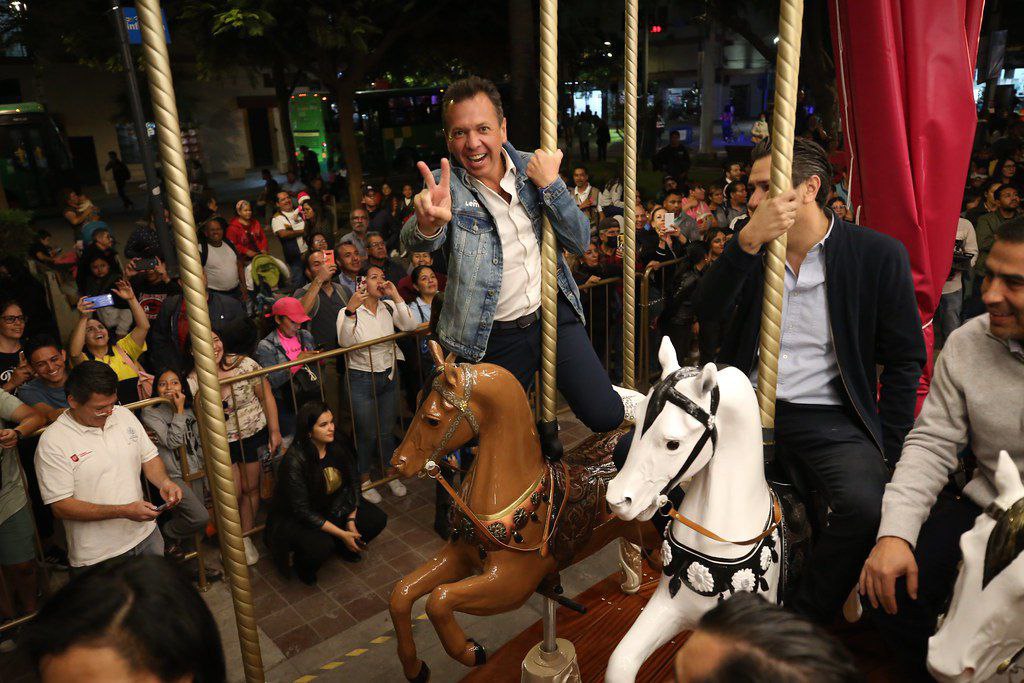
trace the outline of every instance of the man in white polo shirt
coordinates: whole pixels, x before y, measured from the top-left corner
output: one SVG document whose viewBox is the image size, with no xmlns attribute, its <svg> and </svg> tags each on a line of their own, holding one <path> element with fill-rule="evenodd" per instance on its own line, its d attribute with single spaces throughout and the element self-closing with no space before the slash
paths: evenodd
<svg viewBox="0 0 1024 683">
<path fill-rule="evenodd" d="M 162 510 L 144 499 L 139 471 L 157 488 L 168 508 L 177 505 L 182 496 L 181 490 L 169 477 L 154 445 L 148 437 L 143 426 L 130 410 L 117 405 L 117 376 L 109 366 L 96 361 L 87 361 L 72 369 L 65 385 L 69 407 L 42 435 L 34 458 L 42 499 L 64 523 L 72 572 L 122 555 L 163 554 L 164 542 L 155 521 Z"/>
</svg>

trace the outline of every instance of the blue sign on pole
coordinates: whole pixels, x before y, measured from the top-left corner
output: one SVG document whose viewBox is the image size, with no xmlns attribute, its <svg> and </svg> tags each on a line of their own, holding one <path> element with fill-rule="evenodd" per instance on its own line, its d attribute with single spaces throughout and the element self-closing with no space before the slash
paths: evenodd
<svg viewBox="0 0 1024 683">
<path fill-rule="evenodd" d="M 122 7 L 129 41 L 129 44 L 136 45 L 141 45 L 142 41 L 141 28 L 136 8 L 132 7 Z M 161 9 L 163 26 L 165 35 L 165 42 L 169 44 L 171 42 L 165 14 Z"/>
</svg>

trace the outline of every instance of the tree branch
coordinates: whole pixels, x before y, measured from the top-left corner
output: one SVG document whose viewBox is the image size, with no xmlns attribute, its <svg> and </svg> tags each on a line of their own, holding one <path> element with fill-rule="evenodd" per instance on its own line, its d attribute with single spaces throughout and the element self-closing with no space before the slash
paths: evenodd
<svg viewBox="0 0 1024 683">
<path fill-rule="evenodd" d="M 401 38 L 413 30 L 420 29 L 449 4 L 451 0 L 440 0 L 435 2 L 427 12 L 417 17 L 399 17 L 377 43 L 376 47 L 359 60 L 357 64 L 347 71 L 341 82 L 350 82 L 354 87 L 363 81 L 368 73 L 377 66 L 391 47 Z"/>
</svg>

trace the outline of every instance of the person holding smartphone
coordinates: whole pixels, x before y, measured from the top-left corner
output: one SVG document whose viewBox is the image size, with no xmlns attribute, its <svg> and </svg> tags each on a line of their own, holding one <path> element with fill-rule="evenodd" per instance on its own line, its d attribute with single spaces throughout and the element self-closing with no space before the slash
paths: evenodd
<svg viewBox="0 0 1024 683">
<path fill-rule="evenodd" d="M 379 507 L 359 496 L 360 482 L 355 467 L 355 457 L 348 439 L 335 439 L 335 418 L 329 407 L 321 401 L 311 401 L 301 406 L 297 414 L 295 438 L 282 460 L 264 536 L 277 568 L 287 578 L 293 571 L 307 585 L 315 585 L 317 570 L 335 552 L 347 562 L 359 562 L 366 547 L 386 527 L 387 515 Z"/>
<path fill-rule="evenodd" d="M 405 360 L 404 355 L 393 340 L 349 353 L 346 357 L 349 390 L 354 418 L 359 473 L 363 481 L 369 481 L 375 452 L 379 452 L 382 463 L 388 461 L 397 445 L 393 434 L 397 416 L 397 379 L 395 370 L 399 360 Z M 394 283 L 385 279 L 383 272 L 378 266 L 368 266 L 360 277 L 356 289 L 336 321 L 339 345 L 346 347 L 394 334 L 396 330 L 412 331 L 420 324 L 398 294 Z M 398 479 L 389 482 L 388 487 L 395 496 L 404 496 L 407 490 Z M 363 492 L 364 499 L 376 504 L 382 500 L 375 487 Z"/>
<path fill-rule="evenodd" d="M 164 539 L 155 522 L 160 513 L 159 503 L 144 500 L 140 473 L 157 489 L 163 502 L 172 508 L 181 501 L 182 491 L 169 477 L 157 450 L 140 422 L 130 410 L 117 404 L 118 376 L 110 366 L 96 361 L 86 361 L 72 369 L 65 386 L 70 408 L 42 433 L 36 453 L 35 463 L 42 499 L 62 521 L 66 534 L 72 574 L 91 566 L 118 557 L 150 554 L 164 555 Z"/>
</svg>

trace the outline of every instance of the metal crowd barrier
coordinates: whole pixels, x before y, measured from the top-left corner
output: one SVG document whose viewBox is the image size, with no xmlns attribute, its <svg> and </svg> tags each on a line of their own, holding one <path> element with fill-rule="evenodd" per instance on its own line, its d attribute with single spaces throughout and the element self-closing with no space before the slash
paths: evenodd
<svg viewBox="0 0 1024 683">
<path fill-rule="evenodd" d="M 652 328 L 652 321 L 663 311 L 666 298 L 665 293 L 675 273 L 675 267 L 684 262 L 686 258 L 680 258 L 658 263 L 650 262 L 641 275 L 639 304 L 640 312 L 638 333 L 636 337 L 639 347 L 637 370 L 637 390 L 645 394 L 650 388 L 652 380 L 658 376 L 660 370 L 652 365 L 652 353 L 656 354 L 661 335 L 658 331 Z M 652 289 L 652 281 L 657 283 Z"/>
<path fill-rule="evenodd" d="M 221 387 L 230 387 L 241 382 L 260 380 L 275 372 L 299 366 L 313 366 L 321 399 L 331 407 L 338 428 L 350 427 L 351 433 L 338 436 L 356 438 L 357 430 L 351 385 L 351 370 L 345 362 L 343 392 L 341 378 L 337 373 L 332 377 L 332 365 L 339 366 L 348 355 L 358 351 L 370 350 L 373 346 L 390 345 L 397 352 L 398 341 L 413 340 L 412 349 L 406 349 L 404 365 L 396 360 L 393 365 L 395 388 L 394 399 L 398 404 L 395 409 L 396 420 L 394 425 L 381 425 L 380 420 L 380 399 L 377 394 L 375 381 L 371 383 L 372 397 L 376 419 L 376 461 L 371 467 L 371 479 L 361 485 L 364 491 L 387 483 L 399 477 L 396 473 L 391 473 L 390 458 L 392 453 L 385 453 L 382 442 L 383 435 L 389 432 L 394 435 L 396 445 L 414 412 L 414 407 L 406 400 L 424 385 L 429 370 L 419 349 L 419 341 L 429 333 L 425 324 L 413 331 L 399 332 L 343 348 L 319 352 L 314 356 L 282 363 L 222 379 Z M 259 483 L 246 480 L 245 468 L 240 469 L 243 488 L 252 491 L 255 484 L 260 493 L 259 499 L 266 500 L 272 495 L 276 469 L 286 449 L 282 448 L 276 453 L 262 452 Z M 289 403 L 284 408 L 294 415 L 300 407 L 294 384 L 290 379 L 286 384 L 283 399 Z M 259 505 L 249 511 L 255 524 L 242 535 L 252 536 L 265 529 L 265 521 L 259 521 Z M 236 432 L 241 430 L 237 411 L 232 414 Z M 281 414 L 280 390 L 275 390 L 279 419 Z M 370 373 L 375 373 L 373 354 L 368 353 Z M 243 462 L 245 458 L 244 444 L 239 441 Z M 239 505 L 247 504 L 243 498 Z"/>
<path fill-rule="evenodd" d="M 36 553 L 36 562 L 43 579 L 40 585 L 43 601 L 51 595 L 52 589 L 49 569 L 45 561 L 42 543 L 33 514 L 32 521 Z M 197 581 L 199 592 L 206 592 L 209 588 L 204 559 L 201 551 L 202 533 L 196 533 L 195 538 L 195 549 L 183 556 L 186 561 L 197 560 Z M 184 446 L 179 446 L 176 451 L 180 461 L 183 482 L 188 485 L 197 480 L 204 480 L 206 476 L 205 469 L 193 472 L 189 468 Z M 155 397 L 123 406 L 139 414 L 144 408 L 164 403 L 173 407 L 173 401 L 163 397 Z M 20 626 L 34 618 L 35 611 L 0 624 L 0 633 Z M 29 484 L 19 456 L 18 466 L 23 488 L 28 499 L 28 507 L 33 505 Z M 14 606 L 4 573 L 0 571 L 0 588 L 7 603 Z M 150 500 L 148 481 L 141 474 L 143 483 L 143 494 L 146 500 Z M 48 425 L 33 433 L 26 438 L 37 438 L 47 429 Z M 215 519 L 211 511 L 210 518 Z M 205 505 L 205 497 L 201 497 Z"/>
</svg>

